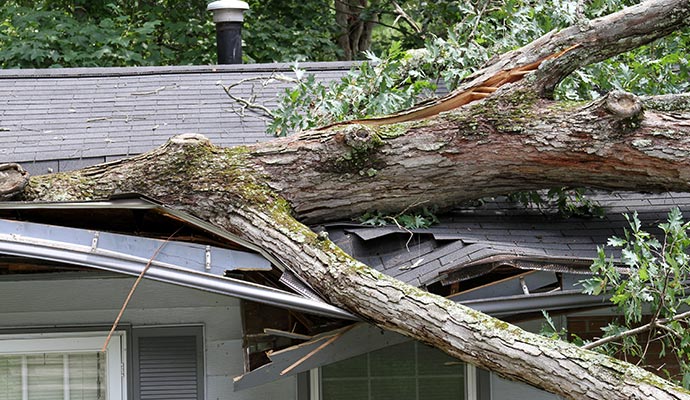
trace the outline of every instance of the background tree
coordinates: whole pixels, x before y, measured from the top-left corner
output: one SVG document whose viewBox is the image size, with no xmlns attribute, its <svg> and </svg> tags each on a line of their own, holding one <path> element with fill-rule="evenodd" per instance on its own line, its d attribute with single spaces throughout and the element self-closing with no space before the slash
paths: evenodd
<svg viewBox="0 0 690 400">
<path fill-rule="evenodd" d="M 6 0 L 0 8 L 0 67 L 5 68 L 34 68 L 157 65 L 207 64 L 215 61 L 215 41 L 214 28 L 204 2 L 190 0 L 146 1 L 130 1 L 114 0 L 109 2 L 87 1 L 40 0 L 36 1 Z"/>
</svg>

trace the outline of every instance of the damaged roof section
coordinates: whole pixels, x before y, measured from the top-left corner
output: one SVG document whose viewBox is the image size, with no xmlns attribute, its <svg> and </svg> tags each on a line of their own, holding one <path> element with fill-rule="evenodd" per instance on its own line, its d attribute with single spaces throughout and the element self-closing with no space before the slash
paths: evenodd
<svg viewBox="0 0 690 400">
<path fill-rule="evenodd" d="M 597 254 L 597 247 L 605 245 L 611 236 L 624 236 L 624 230 L 628 225 L 623 213 L 637 211 L 645 229 L 658 233 L 657 225 L 666 220 L 669 209 L 676 206 L 686 213 L 690 212 L 690 195 L 683 193 L 667 193 L 657 195 L 634 193 L 593 194 L 606 213 L 603 218 L 565 218 L 524 208 L 503 198 L 488 201 L 481 206 L 461 208 L 442 218 L 441 223 L 426 229 L 405 230 L 394 226 L 373 227 L 350 223 L 332 224 L 326 226 L 332 240 L 359 260 L 395 278 L 499 316 L 518 311 L 515 307 L 501 308 L 497 304 L 487 305 L 487 299 L 496 299 L 539 294 L 560 293 L 561 299 L 554 295 L 542 299 L 542 309 L 549 309 L 549 300 L 554 306 L 563 307 L 577 296 L 580 305 L 602 304 L 601 299 L 581 298 L 581 289 L 575 284 L 590 275 L 589 266 Z M 615 249 L 607 249 L 607 254 L 619 256 Z M 526 302 L 523 312 L 534 311 Z M 572 299 L 564 301 L 563 294 L 570 294 Z"/>
<path fill-rule="evenodd" d="M 147 267 L 146 278 L 222 294 L 302 312 L 334 318 L 355 319 L 352 315 L 319 299 L 318 295 L 305 285 L 288 275 L 280 261 L 259 248 L 202 220 L 141 197 L 130 197 L 105 201 L 52 203 L 16 202 L 0 203 L 0 254 L 5 255 L 0 262 L 0 274 L 10 274 L 47 272 L 42 264 L 60 265 L 55 271 L 74 270 L 81 267 L 137 276 Z M 245 274 L 252 274 L 251 280 L 242 279 Z M 20 270 L 13 269 L 17 264 L 22 266 Z M 279 282 L 287 282 L 281 289 Z"/>
<path fill-rule="evenodd" d="M 596 197 L 607 215 L 603 218 L 562 218 L 554 215 L 546 216 L 501 199 L 489 202 L 480 207 L 460 208 L 441 219 L 441 223 L 427 229 L 404 230 L 394 226 L 375 227 L 352 223 L 336 223 L 325 226 L 331 239 L 355 258 L 393 277 L 442 295 L 479 311 L 510 321 L 530 319 L 544 310 L 554 313 L 605 307 L 610 305 L 605 297 L 585 295 L 575 283 L 591 275 L 589 267 L 597 252 L 597 246 L 604 245 L 610 236 L 621 235 L 628 222 L 622 214 L 637 211 L 646 229 L 657 232 L 656 226 L 665 219 L 669 209 L 674 206 L 690 213 L 690 195 L 670 193 L 659 195 L 647 195 L 628 193 L 613 193 Z M 394 332 L 384 332 L 371 325 L 357 324 L 308 338 L 302 343 L 276 351 L 268 351 L 263 364 L 234 379 L 235 390 L 241 390 L 407 340 Z"/>
</svg>

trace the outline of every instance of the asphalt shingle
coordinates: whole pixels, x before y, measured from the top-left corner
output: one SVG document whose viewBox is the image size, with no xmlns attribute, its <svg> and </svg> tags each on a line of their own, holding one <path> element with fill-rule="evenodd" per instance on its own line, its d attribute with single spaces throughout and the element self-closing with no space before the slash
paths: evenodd
<svg viewBox="0 0 690 400">
<path fill-rule="evenodd" d="M 99 162 L 106 158 L 111 160 L 147 151 L 162 144 L 172 135 L 193 132 L 205 135 L 218 145 L 225 146 L 254 143 L 271 139 L 265 133 L 266 121 L 250 111 L 240 115 L 240 108 L 227 97 L 220 84 L 229 84 L 260 75 L 282 74 L 294 77 L 291 64 L 251 64 L 250 65 L 113 68 L 91 68 L 40 70 L 0 70 L 0 162 L 17 162 L 25 164 L 62 160 L 54 165 L 60 170 L 82 166 L 89 162 Z M 275 105 L 278 94 L 291 85 L 282 81 L 265 87 L 248 83 L 237 86 L 232 90 L 236 95 L 247 98 L 255 95 L 257 103 Z M 352 63 L 306 63 L 299 66 L 322 80 L 340 79 L 350 68 Z M 36 172 L 46 173 L 42 165 Z"/>
<path fill-rule="evenodd" d="M 433 283 L 441 279 L 447 274 L 471 264 L 486 262 L 492 257 L 513 257 L 526 261 L 533 259 L 556 259 L 566 264 L 568 259 L 574 259 L 579 265 L 583 260 L 591 260 L 597 256 L 597 247 L 605 245 L 608 239 L 614 235 L 623 236 L 628 223 L 621 213 L 637 211 L 644 228 L 657 235 L 662 235 L 656 226 L 665 220 L 670 207 L 677 206 L 690 217 L 690 195 L 677 193 L 653 194 L 625 193 L 605 193 L 591 196 L 605 209 L 606 218 L 560 218 L 554 215 L 546 216 L 518 207 L 504 199 L 491 200 L 486 208 L 478 207 L 460 208 L 441 218 L 441 223 L 430 228 L 413 230 L 414 237 L 406 247 L 399 244 L 397 250 L 389 245 L 400 240 L 390 238 L 411 234 L 396 227 L 386 226 L 382 227 L 360 226 L 349 223 L 341 225 L 331 224 L 328 230 L 349 232 L 360 242 L 355 256 L 381 271 L 411 284 L 422 285 Z M 620 249 L 605 248 L 608 255 L 618 257 Z M 386 243 L 386 253 L 381 255 L 380 243 Z"/>
</svg>

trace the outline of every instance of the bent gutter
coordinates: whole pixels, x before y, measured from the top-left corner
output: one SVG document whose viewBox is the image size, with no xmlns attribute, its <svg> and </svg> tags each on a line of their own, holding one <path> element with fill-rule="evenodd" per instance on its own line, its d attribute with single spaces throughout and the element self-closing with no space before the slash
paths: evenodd
<svg viewBox="0 0 690 400">
<path fill-rule="evenodd" d="M 160 262 L 153 260 L 145 277 L 153 280 L 258 302 L 312 314 L 351 320 L 358 320 L 355 316 L 346 311 L 326 303 L 302 297 L 280 290 L 231 278 L 213 275 L 182 268 L 172 264 Z M 78 265 L 134 276 L 138 276 L 150 260 L 146 258 L 133 256 L 113 251 L 99 249 L 52 240 L 38 239 L 9 234 L 0 234 L 0 253 L 4 254 Z"/>
</svg>

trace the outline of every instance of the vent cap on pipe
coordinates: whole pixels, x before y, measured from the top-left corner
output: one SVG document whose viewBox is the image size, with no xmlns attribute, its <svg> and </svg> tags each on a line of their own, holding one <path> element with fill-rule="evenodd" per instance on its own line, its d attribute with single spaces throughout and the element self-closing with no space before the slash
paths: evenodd
<svg viewBox="0 0 690 400">
<path fill-rule="evenodd" d="M 244 12 L 249 9 L 248 3 L 238 0 L 219 0 L 211 3 L 207 6 L 207 10 L 213 12 L 213 20 L 215 23 L 226 22 L 242 22 Z"/>
</svg>

